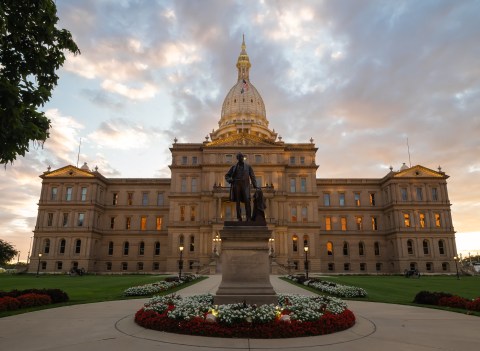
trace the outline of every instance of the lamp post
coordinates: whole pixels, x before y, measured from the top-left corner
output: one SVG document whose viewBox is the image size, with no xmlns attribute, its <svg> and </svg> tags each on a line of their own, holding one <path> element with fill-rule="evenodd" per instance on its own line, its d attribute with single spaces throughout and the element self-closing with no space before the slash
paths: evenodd
<svg viewBox="0 0 480 351">
<path fill-rule="evenodd" d="M 40 252 L 38 255 L 38 261 L 37 270 L 36 277 L 39 277 L 39 273 L 41 260 L 42 255 Z"/>
<path fill-rule="evenodd" d="M 305 255 L 305 264 L 304 262 L 305 270 L 305 275 L 307 280 L 309 279 L 308 276 L 308 253 L 309 247 L 307 246 L 304 247 Z"/>
<path fill-rule="evenodd" d="M 184 246 L 179 246 L 180 253 L 179 266 L 179 279 L 181 279 L 182 270 L 183 266 L 183 254 Z"/>
<path fill-rule="evenodd" d="M 274 243 L 275 239 L 274 238 L 270 238 L 269 240 L 270 248 L 270 256 L 273 257 L 274 255 Z"/>
<path fill-rule="evenodd" d="M 221 239 L 217 233 L 213 240 L 214 243 L 214 247 L 213 251 L 214 255 L 217 255 L 217 244 L 220 244 L 221 240 Z"/>
<path fill-rule="evenodd" d="M 459 277 L 458 262 L 458 257 L 456 256 L 455 255 L 454 259 L 456 267 L 456 273 L 457 279 L 458 281 L 460 277 Z"/>
</svg>

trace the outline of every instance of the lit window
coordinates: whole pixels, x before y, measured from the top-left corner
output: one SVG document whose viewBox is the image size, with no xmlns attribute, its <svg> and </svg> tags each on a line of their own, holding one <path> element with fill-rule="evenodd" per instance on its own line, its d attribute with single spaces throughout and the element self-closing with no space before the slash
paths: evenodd
<svg viewBox="0 0 480 351">
<path fill-rule="evenodd" d="M 362 217 L 358 216 L 356 218 L 356 222 L 357 230 L 362 230 Z"/>
<path fill-rule="evenodd" d="M 190 236 L 190 240 L 189 251 L 192 252 L 193 252 L 195 247 L 195 239 L 193 235 Z"/>
<path fill-rule="evenodd" d="M 146 230 L 147 228 L 147 217 L 145 216 L 141 216 L 141 230 Z"/>
<path fill-rule="evenodd" d="M 326 246 L 327 250 L 327 254 L 328 256 L 332 256 L 333 254 L 333 243 L 329 241 L 329 243 L 328 241 Z"/>
<path fill-rule="evenodd" d="M 127 205 L 132 205 L 133 203 L 133 194 L 134 193 L 130 192 L 128 193 L 127 194 Z"/>
<path fill-rule="evenodd" d="M 422 201 L 423 199 L 423 193 L 422 188 L 418 187 L 416 189 L 416 197 L 417 201 Z"/>
<path fill-rule="evenodd" d="M 162 217 L 158 216 L 160 217 L 156 217 L 156 230 L 161 230 L 162 228 Z"/>
<path fill-rule="evenodd" d="M 142 204 L 143 206 L 147 206 L 149 201 L 148 200 L 148 193 L 142 193 Z"/>
<path fill-rule="evenodd" d="M 52 226 L 53 224 L 53 215 L 55 214 L 51 213 L 48 213 L 47 220 L 47 226 Z"/>
<path fill-rule="evenodd" d="M 324 206 L 330 206 L 330 194 L 326 193 L 323 194 L 324 202 Z"/>
<path fill-rule="evenodd" d="M 66 190 L 66 201 L 70 201 L 72 200 L 72 196 L 73 188 L 71 187 L 67 187 Z"/>
<path fill-rule="evenodd" d="M 298 238 L 295 234 L 292 238 L 292 248 L 293 252 L 298 252 Z"/>
<path fill-rule="evenodd" d="M 344 193 L 340 193 L 339 196 L 339 206 L 345 206 L 345 195 Z"/>
<path fill-rule="evenodd" d="M 410 227 L 411 223 L 410 222 L 410 218 L 409 214 L 403 214 L 404 218 L 404 226 L 406 227 Z"/>
<path fill-rule="evenodd" d="M 331 229 L 331 217 L 325 217 L 325 230 L 330 231 Z"/>
<path fill-rule="evenodd" d="M 87 195 L 87 187 L 82 187 L 81 190 L 81 201 L 84 202 L 86 201 Z"/>
<path fill-rule="evenodd" d="M 347 218 L 345 217 L 341 217 L 341 229 L 342 231 L 346 231 L 347 229 Z"/>
<path fill-rule="evenodd" d="M 421 228 L 425 228 L 425 214 L 421 213 L 419 215 L 419 220 L 420 226 Z"/>
<path fill-rule="evenodd" d="M 436 213 L 435 214 L 435 226 L 437 227 L 441 227 L 441 219 L 440 214 Z"/>
<path fill-rule="evenodd" d="M 408 199 L 407 189 L 406 188 L 402 188 L 400 189 L 401 191 L 401 197 L 402 201 L 407 201 Z"/>
<path fill-rule="evenodd" d="M 78 224 L 79 228 L 81 226 L 83 226 L 84 222 L 85 214 L 83 213 L 79 213 L 78 216 Z"/>
<path fill-rule="evenodd" d="M 301 185 L 300 191 L 302 192 L 306 192 L 306 178 L 301 178 L 300 181 L 300 187 Z"/>
<path fill-rule="evenodd" d="M 51 200 L 55 200 L 57 199 L 58 189 L 57 187 L 52 187 L 51 190 Z"/>
<path fill-rule="evenodd" d="M 180 221 L 185 221 L 185 206 L 181 205 L 183 206 L 180 206 Z"/>
<path fill-rule="evenodd" d="M 118 203 L 118 193 L 113 193 L 112 196 L 112 203 L 113 205 L 117 205 Z"/>
<path fill-rule="evenodd" d="M 431 189 L 432 191 L 432 200 L 434 201 L 438 201 L 438 192 L 437 188 L 433 188 Z"/>
<path fill-rule="evenodd" d="M 296 182 L 295 178 L 290 178 L 290 192 L 296 192 Z"/>
<path fill-rule="evenodd" d="M 360 205 L 360 195 L 359 193 L 355 193 L 354 196 L 354 201 L 356 206 L 359 207 Z"/>
<path fill-rule="evenodd" d="M 369 196 L 370 205 L 373 206 L 375 206 L 375 193 L 370 193 Z"/>
<path fill-rule="evenodd" d="M 373 231 L 377 231 L 378 229 L 378 227 L 377 218 L 373 216 L 371 218 L 372 229 Z"/>
<path fill-rule="evenodd" d="M 131 227 L 131 217 L 126 217 L 125 228 L 125 229 L 129 230 Z"/>
</svg>

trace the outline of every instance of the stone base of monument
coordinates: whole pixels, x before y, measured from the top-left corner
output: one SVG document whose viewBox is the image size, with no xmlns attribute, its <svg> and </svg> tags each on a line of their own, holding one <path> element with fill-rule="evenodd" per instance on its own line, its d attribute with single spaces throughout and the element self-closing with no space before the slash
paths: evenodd
<svg viewBox="0 0 480 351">
<path fill-rule="evenodd" d="M 220 232 L 222 243 L 221 261 L 222 263 L 222 280 L 214 298 L 214 304 L 225 304 L 240 303 L 255 304 L 259 305 L 264 304 L 277 304 L 278 300 L 275 292 L 270 282 L 269 241 L 272 232 L 265 226 L 259 226 L 254 223 L 230 222 L 225 222 L 225 226 Z"/>
</svg>

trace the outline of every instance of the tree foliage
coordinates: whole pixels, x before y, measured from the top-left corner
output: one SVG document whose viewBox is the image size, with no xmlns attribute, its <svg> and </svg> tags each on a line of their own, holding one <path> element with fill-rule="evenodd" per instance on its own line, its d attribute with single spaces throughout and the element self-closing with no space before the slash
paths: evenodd
<svg viewBox="0 0 480 351">
<path fill-rule="evenodd" d="M 7 263 L 15 257 L 18 253 L 18 252 L 13 246 L 13 245 L 1 239 L 0 240 L 0 265 L 6 264 Z"/>
<path fill-rule="evenodd" d="M 50 99 L 52 91 L 57 84 L 58 78 L 55 72 L 62 66 L 65 60 L 64 50 L 76 54 L 81 53 L 68 30 L 55 28 L 58 20 L 56 6 L 53 0 L 0 0 L 0 164 L 12 163 L 18 155 L 24 156 L 29 149 L 30 141 L 42 143 L 49 137 L 50 120 L 38 108 L 44 105 Z"/>
</svg>

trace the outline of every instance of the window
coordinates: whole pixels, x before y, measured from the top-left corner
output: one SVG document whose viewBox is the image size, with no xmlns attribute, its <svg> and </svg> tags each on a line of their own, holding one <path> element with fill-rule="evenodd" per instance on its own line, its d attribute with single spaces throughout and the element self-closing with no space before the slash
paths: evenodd
<svg viewBox="0 0 480 351">
<path fill-rule="evenodd" d="M 137 269 L 138 271 L 142 271 L 144 268 L 144 263 L 142 262 L 138 262 L 137 265 Z"/>
<path fill-rule="evenodd" d="M 149 201 L 148 197 L 148 193 L 144 192 L 143 194 L 142 192 L 142 205 L 144 206 L 148 206 Z"/>
<path fill-rule="evenodd" d="M 157 193 L 157 206 L 163 206 L 164 204 L 164 194 L 162 193 Z"/>
<path fill-rule="evenodd" d="M 131 217 L 126 217 L 125 220 L 125 229 L 127 230 L 131 229 Z"/>
<path fill-rule="evenodd" d="M 57 200 L 58 188 L 56 187 L 52 187 L 51 190 L 51 200 Z"/>
<path fill-rule="evenodd" d="M 81 250 L 81 240 L 79 239 L 78 238 L 75 242 L 75 254 L 80 254 Z"/>
<path fill-rule="evenodd" d="M 359 207 L 361 205 L 360 200 L 360 193 L 354 193 L 354 198 L 355 206 Z"/>
<path fill-rule="evenodd" d="M 157 256 L 160 255 L 160 242 L 155 242 L 154 250 L 154 254 Z"/>
<path fill-rule="evenodd" d="M 378 226 L 377 219 L 375 216 L 372 216 L 371 219 L 372 229 L 373 231 L 377 231 L 378 230 Z"/>
<path fill-rule="evenodd" d="M 184 235 L 180 235 L 179 240 L 179 246 L 184 246 Z"/>
<path fill-rule="evenodd" d="M 423 251 L 424 255 L 428 255 L 430 250 L 429 249 L 429 244 L 427 240 L 423 240 Z"/>
<path fill-rule="evenodd" d="M 106 271 L 111 271 L 112 269 L 112 263 L 110 262 L 106 262 Z"/>
<path fill-rule="evenodd" d="M 192 156 L 192 165 L 197 165 L 198 163 L 198 157 L 196 156 Z"/>
<path fill-rule="evenodd" d="M 419 220 L 420 226 L 421 228 L 425 228 L 425 215 L 424 213 L 420 213 L 419 216 Z"/>
<path fill-rule="evenodd" d="M 365 254 L 365 246 L 363 242 L 359 242 L 359 254 L 360 256 L 364 256 Z"/>
<path fill-rule="evenodd" d="M 422 188 L 418 187 L 416 189 L 416 200 L 419 201 L 423 201 L 423 193 Z"/>
<path fill-rule="evenodd" d="M 113 255 L 114 245 L 115 244 L 111 241 L 110 240 L 108 247 L 108 255 L 111 256 Z"/>
<path fill-rule="evenodd" d="M 375 206 L 375 193 L 370 193 L 369 196 L 370 205 L 373 206 Z"/>
<path fill-rule="evenodd" d="M 182 156 L 181 160 L 181 164 L 183 165 L 187 165 L 188 161 L 188 160 L 187 156 Z"/>
<path fill-rule="evenodd" d="M 123 255 L 128 255 L 129 253 L 129 242 L 127 241 L 128 242 L 124 242 L 123 249 Z"/>
<path fill-rule="evenodd" d="M 156 230 L 162 230 L 162 217 L 158 216 L 157 218 L 156 216 Z"/>
<path fill-rule="evenodd" d="M 432 196 L 432 200 L 434 201 L 438 201 L 438 189 L 436 188 L 432 188 L 431 190 Z"/>
<path fill-rule="evenodd" d="M 374 245 L 374 254 L 377 256 L 381 255 L 380 254 L 380 247 L 379 242 L 375 242 Z"/>
<path fill-rule="evenodd" d="M 191 192 L 197 192 L 197 180 L 196 178 L 192 178 L 191 181 Z"/>
<path fill-rule="evenodd" d="M 147 217 L 145 216 L 141 216 L 141 224 L 140 229 L 143 231 L 147 229 Z"/>
<path fill-rule="evenodd" d="M 46 254 L 48 254 L 50 250 L 50 241 L 49 239 L 45 239 L 44 244 L 44 248 L 43 252 Z"/>
<path fill-rule="evenodd" d="M 334 271 L 334 263 L 328 263 L 328 271 Z"/>
<path fill-rule="evenodd" d="M 401 200 L 403 201 L 407 201 L 408 199 L 407 188 L 402 188 L 400 189 L 401 193 Z"/>
<path fill-rule="evenodd" d="M 295 157 L 294 156 L 290 156 L 290 164 L 293 164 L 291 165 L 295 164 Z"/>
<path fill-rule="evenodd" d="M 64 239 L 63 238 L 60 242 L 59 252 L 60 254 L 64 254 L 65 253 L 66 245 L 66 240 Z"/>
<path fill-rule="evenodd" d="M 53 215 L 55 214 L 51 213 L 48 213 L 47 216 L 47 226 L 52 226 L 53 224 Z"/>
<path fill-rule="evenodd" d="M 297 208 L 294 206 L 292 206 L 291 209 L 291 221 L 293 222 L 297 222 Z"/>
<path fill-rule="evenodd" d="M 440 255 L 444 255 L 445 253 L 445 242 L 443 240 L 439 240 L 438 243 L 439 253 Z"/>
<path fill-rule="evenodd" d="M 121 265 L 123 271 L 127 271 L 128 269 L 128 263 L 126 262 L 122 262 Z"/>
<path fill-rule="evenodd" d="M 360 216 L 356 216 L 356 224 L 357 230 L 362 230 L 363 227 L 362 222 L 362 217 Z"/>
<path fill-rule="evenodd" d="M 263 185 L 263 180 L 262 176 L 256 176 L 256 179 L 257 187 L 262 187 Z"/>
<path fill-rule="evenodd" d="M 196 208 L 195 206 L 191 206 L 190 211 L 190 221 L 194 222 L 196 219 Z"/>
<path fill-rule="evenodd" d="M 330 194 L 328 193 L 324 193 L 323 196 L 324 202 L 324 206 L 330 206 Z"/>
<path fill-rule="evenodd" d="M 232 154 L 229 154 L 225 155 L 225 162 L 228 163 L 232 163 L 233 157 L 233 155 Z"/>
<path fill-rule="evenodd" d="M 227 219 L 231 219 L 232 217 L 232 209 L 231 207 L 227 205 L 225 208 L 225 218 Z"/>
<path fill-rule="evenodd" d="M 153 270 L 159 270 L 159 265 L 160 267 L 159 262 L 154 262 L 153 265 Z"/>
<path fill-rule="evenodd" d="M 433 264 L 431 262 L 427 262 L 426 265 L 426 271 L 431 272 L 433 267 Z"/>
<path fill-rule="evenodd" d="M 443 262 L 442 265 L 442 270 L 444 271 L 448 271 L 449 269 L 449 264 L 445 262 Z"/>
<path fill-rule="evenodd" d="M 376 263 L 376 271 L 378 272 L 382 270 L 382 263 Z"/>
<path fill-rule="evenodd" d="M 193 235 L 191 235 L 190 238 L 189 251 L 192 252 L 194 251 L 195 247 L 195 239 Z"/>
<path fill-rule="evenodd" d="M 185 206 L 181 205 L 183 206 L 180 206 L 180 221 L 185 221 Z"/>
<path fill-rule="evenodd" d="M 435 225 L 436 227 L 440 227 L 441 225 L 441 218 L 439 213 L 436 213 L 434 214 L 435 218 Z"/>
<path fill-rule="evenodd" d="M 79 227 L 83 226 L 84 222 L 85 214 L 83 213 L 79 213 L 78 216 L 78 223 L 77 223 Z"/>
<path fill-rule="evenodd" d="M 257 154 L 257 155 L 254 156 L 255 162 L 256 163 L 261 163 L 262 161 L 262 156 Z"/>
<path fill-rule="evenodd" d="M 343 193 L 339 193 L 339 206 L 345 206 L 345 194 Z"/>
<path fill-rule="evenodd" d="M 62 270 L 63 264 L 63 262 L 62 261 L 58 261 L 56 262 L 57 266 L 57 270 Z"/>
<path fill-rule="evenodd" d="M 409 255 L 413 255 L 414 253 L 413 248 L 413 244 L 412 240 L 408 240 L 407 243 L 407 252 Z"/>
<path fill-rule="evenodd" d="M 128 192 L 127 195 L 127 205 L 133 205 L 133 194 L 132 192 Z"/>
<path fill-rule="evenodd" d="M 344 256 L 348 256 L 349 254 L 349 247 L 347 242 L 344 242 L 343 245 L 343 254 Z"/>
<path fill-rule="evenodd" d="M 305 157 L 304 156 L 300 156 L 300 164 L 303 164 L 301 165 L 305 164 Z"/>
<path fill-rule="evenodd" d="M 306 178 L 300 178 L 300 191 L 302 192 L 306 192 Z"/>
<path fill-rule="evenodd" d="M 66 201 L 71 201 L 72 199 L 73 188 L 71 187 L 67 187 L 66 190 Z"/>
<path fill-rule="evenodd" d="M 360 271 L 366 271 L 366 263 L 360 263 Z"/>
<path fill-rule="evenodd" d="M 140 242 L 139 249 L 139 255 L 142 256 L 144 255 L 145 251 L 145 244 L 142 240 L 142 242 Z"/>
<path fill-rule="evenodd" d="M 308 235 L 304 235 L 303 240 L 303 245 L 304 247 L 308 247 L 309 245 L 309 239 Z"/>
<path fill-rule="evenodd" d="M 113 193 L 112 196 L 112 203 L 113 205 L 117 205 L 118 203 L 118 193 Z"/>
<path fill-rule="evenodd" d="M 341 229 L 342 231 L 346 231 L 347 229 L 347 218 L 345 217 L 341 217 Z"/>
<path fill-rule="evenodd" d="M 304 223 L 308 222 L 308 212 L 307 207 L 302 207 L 301 211 L 302 221 Z"/>
<path fill-rule="evenodd" d="M 405 213 L 403 214 L 404 220 L 404 226 L 408 228 L 408 226 L 409 228 L 411 224 L 410 221 L 410 215 Z"/>
<path fill-rule="evenodd" d="M 46 270 L 47 264 L 47 262 L 46 261 L 42 261 L 41 264 L 41 268 L 42 270 Z"/>
<path fill-rule="evenodd" d="M 63 219 L 62 223 L 63 227 L 67 227 L 68 225 L 68 220 L 69 214 L 67 213 L 63 213 Z"/>
<path fill-rule="evenodd" d="M 350 264 L 348 263 L 344 263 L 344 271 L 349 271 L 350 269 Z"/>
<path fill-rule="evenodd" d="M 329 241 L 329 243 L 328 241 L 326 247 L 327 249 L 327 255 L 329 256 L 333 256 L 333 243 Z"/>
<path fill-rule="evenodd" d="M 182 179 L 181 177 L 181 192 L 185 192 L 187 191 L 186 186 L 187 188 L 186 184 L 187 186 L 187 180 L 184 176 Z"/>
<path fill-rule="evenodd" d="M 81 201 L 84 202 L 86 201 L 87 197 L 87 187 L 82 187 L 81 190 Z"/>
<path fill-rule="evenodd" d="M 110 220 L 110 229 L 114 229 L 115 225 L 115 217 L 111 217 Z"/>
<path fill-rule="evenodd" d="M 290 178 L 290 192 L 296 192 L 296 182 L 295 178 Z"/>
<path fill-rule="evenodd" d="M 325 229 L 326 231 L 330 231 L 331 229 L 331 218 L 332 217 L 329 216 L 325 217 Z"/>
<path fill-rule="evenodd" d="M 298 238 L 295 234 L 292 238 L 292 248 L 293 252 L 298 252 Z"/>
</svg>

